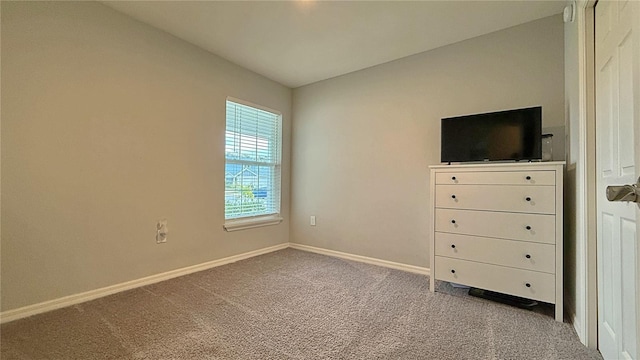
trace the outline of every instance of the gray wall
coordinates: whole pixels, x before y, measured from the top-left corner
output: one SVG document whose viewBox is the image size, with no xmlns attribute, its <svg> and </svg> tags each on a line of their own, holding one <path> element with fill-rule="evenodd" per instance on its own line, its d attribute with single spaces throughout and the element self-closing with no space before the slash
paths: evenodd
<svg viewBox="0 0 640 360">
<path fill-rule="evenodd" d="M 557 15 L 529 23 L 300 88 L 294 90 L 292 162 L 292 197 L 291 242 L 419 266 L 428 267 L 428 165 L 440 163 L 440 118 L 450 116 L 537 105 L 543 105 L 543 127 L 560 127 L 565 125 L 564 104 L 563 25 L 561 16 Z M 309 226 L 309 215 L 317 215 L 317 227 Z M 555 157 L 564 158 L 563 150 L 559 150 Z"/>
<path fill-rule="evenodd" d="M 96 3 L 2 3 L 2 101 L 1 310 L 5 311 L 290 241 L 308 245 L 420 266 L 428 266 L 428 165 L 439 163 L 439 119 L 448 116 L 543 104 L 545 128 L 564 126 L 563 49 L 561 17 L 551 17 L 294 90 L 294 152 L 290 152 L 292 90 Z M 231 233 L 223 232 L 224 142 L 224 103 L 228 95 L 283 111 L 283 224 Z M 155 222 L 163 217 L 169 219 L 169 243 L 155 245 Z M 317 215 L 317 226 L 309 227 L 309 215 Z M 293 176 L 290 202 L 289 174 Z"/>
<path fill-rule="evenodd" d="M 2 153 L 1 302 L 3 311 L 74 294 L 289 241 L 289 201 L 291 90 L 95 2 L 2 3 L 2 67 L 1 71 L 2 133 Z M 229 233 L 223 231 L 225 97 L 232 96 L 282 111 L 284 128 L 282 212 L 286 221 L 279 225 Z M 167 217 L 170 231 L 167 244 L 155 244 L 155 221 Z"/>
</svg>

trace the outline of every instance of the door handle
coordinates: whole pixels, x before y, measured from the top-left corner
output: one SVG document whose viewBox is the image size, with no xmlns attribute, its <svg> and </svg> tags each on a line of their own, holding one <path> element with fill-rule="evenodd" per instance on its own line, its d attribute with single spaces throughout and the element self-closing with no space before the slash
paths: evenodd
<svg viewBox="0 0 640 360">
<path fill-rule="evenodd" d="M 606 196 L 609 201 L 629 201 L 633 202 L 640 203 L 640 178 L 639 176 L 637 183 L 632 185 L 612 186 L 608 186 L 606 190 Z"/>
</svg>

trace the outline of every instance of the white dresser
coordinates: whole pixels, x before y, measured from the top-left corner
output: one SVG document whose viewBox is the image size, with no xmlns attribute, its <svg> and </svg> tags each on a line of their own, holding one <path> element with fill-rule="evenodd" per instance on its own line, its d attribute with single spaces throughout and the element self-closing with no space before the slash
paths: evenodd
<svg viewBox="0 0 640 360">
<path fill-rule="evenodd" d="M 563 321 L 563 172 L 564 162 L 537 162 L 533 163 L 501 163 L 430 166 L 431 221 L 430 258 L 431 269 L 430 284 L 431 292 L 435 290 L 435 280 L 441 280 L 555 304 L 555 319 Z"/>
</svg>

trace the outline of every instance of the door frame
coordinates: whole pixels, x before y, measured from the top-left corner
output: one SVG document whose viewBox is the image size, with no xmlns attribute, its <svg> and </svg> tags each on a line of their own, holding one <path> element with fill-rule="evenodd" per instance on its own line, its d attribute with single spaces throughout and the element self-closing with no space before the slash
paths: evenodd
<svg viewBox="0 0 640 360">
<path fill-rule="evenodd" d="M 578 143 L 575 166 L 576 177 L 576 251 L 578 255 L 576 266 L 576 298 L 575 311 L 581 312 L 575 314 L 574 326 L 582 342 L 590 348 L 597 348 L 598 342 L 597 331 L 598 327 L 597 308 L 597 239 L 596 174 L 595 85 L 595 8 L 596 0 L 579 0 L 573 3 L 575 7 L 575 18 L 578 28 L 578 53 L 579 107 L 577 134 Z"/>
</svg>

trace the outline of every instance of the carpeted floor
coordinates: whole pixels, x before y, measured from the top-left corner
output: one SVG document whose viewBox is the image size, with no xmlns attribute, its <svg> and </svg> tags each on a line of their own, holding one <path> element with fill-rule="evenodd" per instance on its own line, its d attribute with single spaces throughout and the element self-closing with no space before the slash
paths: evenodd
<svg viewBox="0 0 640 360">
<path fill-rule="evenodd" d="M 570 324 L 557 323 L 552 316 L 515 308 L 464 295 L 460 291 L 429 293 L 427 277 L 290 249 L 272 253 L 2 325 L 0 341 L 1 359 L 269 359 L 600 359 L 598 352 L 582 346 Z"/>
</svg>

